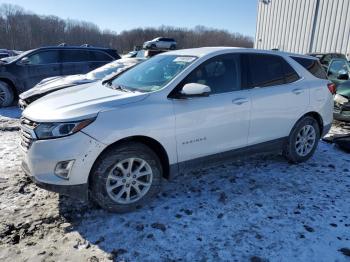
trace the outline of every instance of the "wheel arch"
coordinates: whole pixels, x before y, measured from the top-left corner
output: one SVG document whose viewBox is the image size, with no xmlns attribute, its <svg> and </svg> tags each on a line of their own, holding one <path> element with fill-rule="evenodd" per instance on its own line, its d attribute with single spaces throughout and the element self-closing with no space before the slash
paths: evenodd
<svg viewBox="0 0 350 262">
<path fill-rule="evenodd" d="M 293 127 L 293 129 L 296 123 L 297 123 L 303 118 L 307 116 L 309 116 L 313 118 L 317 121 L 320 131 L 320 134 L 323 134 L 324 128 L 324 123 L 322 117 L 319 113 L 314 111 L 311 111 L 307 113 L 300 117 L 296 122 Z"/>
<path fill-rule="evenodd" d="M 163 178 L 168 179 L 169 179 L 170 175 L 170 171 L 169 158 L 167 153 L 165 149 L 162 144 L 158 141 L 150 137 L 146 136 L 141 136 L 137 135 L 139 136 L 132 136 L 121 139 L 107 146 L 99 155 L 96 159 L 90 171 L 89 177 L 88 180 L 89 185 L 90 185 L 91 179 L 91 175 L 92 171 L 94 168 L 95 164 L 101 155 L 108 150 L 113 147 L 121 145 L 125 143 L 132 142 L 138 142 L 143 144 L 147 146 L 154 151 L 159 158 L 160 159 L 163 171 Z"/>
<path fill-rule="evenodd" d="M 0 83 L 1 81 L 4 82 L 9 85 L 12 90 L 15 97 L 16 98 L 18 98 L 18 94 L 17 90 L 13 81 L 8 78 L 1 78 L 0 76 Z"/>
</svg>

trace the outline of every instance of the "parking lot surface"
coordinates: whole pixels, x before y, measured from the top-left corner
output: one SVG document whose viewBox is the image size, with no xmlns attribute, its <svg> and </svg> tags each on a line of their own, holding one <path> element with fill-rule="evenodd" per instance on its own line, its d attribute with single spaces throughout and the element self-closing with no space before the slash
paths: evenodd
<svg viewBox="0 0 350 262">
<path fill-rule="evenodd" d="M 279 155 L 253 156 L 183 175 L 164 183 L 162 193 L 149 205 L 135 212 L 126 214 L 111 214 L 90 204 L 82 204 L 65 197 L 39 189 L 27 178 L 20 168 L 21 156 L 18 145 L 18 110 L 13 108 L 0 111 L 0 261 L 7 261 L 205 261 L 348 261 L 350 257 L 350 166 L 350 156 L 333 145 L 321 141 L 313 158 L 303 164 L 290 165 Z M 338 126 L 332 129 L 337 133 L 347 132 Z"/>
</svg>

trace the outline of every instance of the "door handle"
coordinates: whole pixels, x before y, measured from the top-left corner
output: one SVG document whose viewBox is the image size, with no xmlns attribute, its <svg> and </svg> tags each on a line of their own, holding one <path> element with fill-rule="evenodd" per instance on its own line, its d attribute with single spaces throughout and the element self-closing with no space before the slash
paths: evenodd
<svg viewBox="0 0 350 262">
<path fill-rule="evenodd" d="M 232 103 L 237 105 L 241 105 L 245 103 L 249 102 L 248 99 L 244 98 L 237 98 L 239 99 L 234 99 L 233 98 Z"/>
<path fill-rule="evenodd" d="M 293 89 L 292 92 L 297 95 L 298 95 L 304 92 L 302 89 L 300 89 L 296 88 L 298 89 Z"/>
</svg>

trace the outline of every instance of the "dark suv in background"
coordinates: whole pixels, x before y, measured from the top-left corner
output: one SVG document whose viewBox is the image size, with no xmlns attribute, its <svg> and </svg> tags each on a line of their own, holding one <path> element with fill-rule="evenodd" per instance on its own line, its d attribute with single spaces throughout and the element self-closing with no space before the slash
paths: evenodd
<svg viewBox="0 0 350 262">
<path fill-rule="evenodd" d="M 0 59 L 0 107 L 11 105 L 16 97 L 21 93 L 31 88 L 43 79 L 55 76 L 79 74 L 84 74 L 107 63 L 120 58 L 116 50 L 104 48 L 92 47 L 87 45 L 81 46 L 61 46 L 45 47 L 31 50 L 24 52 L 17 56 Z"/>
</svg>

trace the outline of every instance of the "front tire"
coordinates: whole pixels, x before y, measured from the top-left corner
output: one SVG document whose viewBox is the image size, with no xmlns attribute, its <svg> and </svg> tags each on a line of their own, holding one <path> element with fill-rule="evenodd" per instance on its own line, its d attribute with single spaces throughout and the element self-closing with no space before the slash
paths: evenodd
<svg viewBox="0 0 350 262">
<path fill-rule="evenodd" d="M 14 99 L 14 93 L 12 89 L 7 83 L 0 81 L 0 107 L 5 107 L 9 106 L 13 103 Z"/>
<path fill-rule="evenodd" d="M 317 147 L 320 137 L 320 129 L 317 121 L 313 117 L 307 116 L 297 122 L 293 128 L 289 136 L 286 144 L 283 151 L 283 154 L 288 161 L 292 163 L 297 163 L 304 162 L 310 158 L 314 153 Z"/>
<path fill-rule="evenodd" d="M 105 152 L 100 156 L 95 164 L 91 174 L 91 186 L 92 197 L 95 202 L 103 208 L 111 212 L 122 213 L 132 211 L 149 203 L 152 198 L 160 191 L 162 178 L 162 167 L 158 156 L 148 147 L 141 143 L 131 142 L 119 146 L 113 147 Z"/>
</svg>

